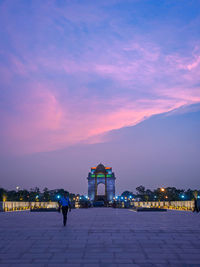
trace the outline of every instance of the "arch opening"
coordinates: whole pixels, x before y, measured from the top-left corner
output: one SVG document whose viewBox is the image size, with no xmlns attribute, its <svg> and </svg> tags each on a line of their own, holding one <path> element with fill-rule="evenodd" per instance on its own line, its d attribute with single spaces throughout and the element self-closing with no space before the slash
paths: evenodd
<svg viewBox="0 0 200 267">
<path fill-rule="evenodd" d="M 97 195 L 100 196 L 105 195 L 105 184 L 101 183 L 99 183 L 97 187 Z"/>
</svg>

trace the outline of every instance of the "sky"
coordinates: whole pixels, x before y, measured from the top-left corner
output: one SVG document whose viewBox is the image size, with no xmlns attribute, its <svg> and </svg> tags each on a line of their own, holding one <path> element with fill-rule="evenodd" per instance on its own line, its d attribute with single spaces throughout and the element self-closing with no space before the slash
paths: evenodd
<svg viewBox="0 0 200 267">
<path fill-rule="evenodd" d="M 90 0 L 80 1 L 0 0 L 0 148 L 0 187 L 13 188 L 17 185 L 28 188 L 36 186 L 54 188 L 64 187 L 73 192 L 87 192 L 87 175 L 91 167 L 101 162 L 107 166 L 112 166 L 117 178 L 117 192 L 128 189 L 132 190 L 141 183 L 149 187 L 171 186 L 196 188 L 200 186 L 199 150 L 200 116 L 200 0 L 179 0 L 175 1 L 147 0 Z"/>
</svg>

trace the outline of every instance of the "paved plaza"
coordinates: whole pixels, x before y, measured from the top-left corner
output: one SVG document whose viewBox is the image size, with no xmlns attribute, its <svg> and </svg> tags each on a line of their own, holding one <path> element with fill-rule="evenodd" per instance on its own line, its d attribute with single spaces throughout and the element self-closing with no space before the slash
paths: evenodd
<svg viewBox="0 0 200 267">
<path fill-rule="evenodd" d="M 191 212 L 178 211 L 156 212 L 135 212 L 124 209 L 100 208 L 72 210 L 69 214 L 67 227 L 63 227 L 61 214 L 54 212 L 45 213 L 29 212 L 30 211 L 20 212 L 0 213 L 0 267 L 7 266 L 24 267 L 35 266 L 81 267 L 79 266 L 97 267 L 118 266 L 116 267 L 142 266 L 200 266 L 200 214 L 195 214 Z"/>
</svg>

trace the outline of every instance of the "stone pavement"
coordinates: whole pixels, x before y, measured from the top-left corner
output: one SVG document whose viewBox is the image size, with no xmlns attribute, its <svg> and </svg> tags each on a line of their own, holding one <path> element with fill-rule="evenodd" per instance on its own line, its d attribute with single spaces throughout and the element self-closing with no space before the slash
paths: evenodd
<svg viewBox="0 0 200 267">
<path fill-rule="evenodd" d="M 40 213 L 20 212 L 0 213 L 0 267 L 6 266 L 25 267 L 33 266 L 38 267 L 42 266 L 93 267 L 122 267 L 139 266 L 143 267 L 148 266 L 200 266 L 200 214 L 194 214 L 190 212 L 179 211 L 157 212 L 135 212 L 124 209 L 100 208 L 73 210 L 69 215 L 67 227 L 63 227 L 61 214 L 55 212 L 49 213 Z"/>
</svg>

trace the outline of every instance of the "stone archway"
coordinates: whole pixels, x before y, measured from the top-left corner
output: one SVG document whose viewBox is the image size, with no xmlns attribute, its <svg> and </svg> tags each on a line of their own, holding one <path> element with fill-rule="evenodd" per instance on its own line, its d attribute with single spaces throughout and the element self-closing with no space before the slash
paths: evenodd
<svg viewBox="0 0 200 267">
<path fill-rule="evenodd" d="M 115 179 L 116 179 L 111 167 L 106 167 L 102 164 L 100 164 L 96 167 L 91 168 L 91 172 L 88 175 L 88 195 L 91 201 L 98 201 L 101 197 L 101 200 L 104 199 L 104 201 L 109 202 L 107 201 L 112 201 L 115 195 Z M 105 190 L 103 194 L 99 195 L 98 192 L 98 185 L 100 184 L 104 184 L 105 186 Z"/>
</svg>

